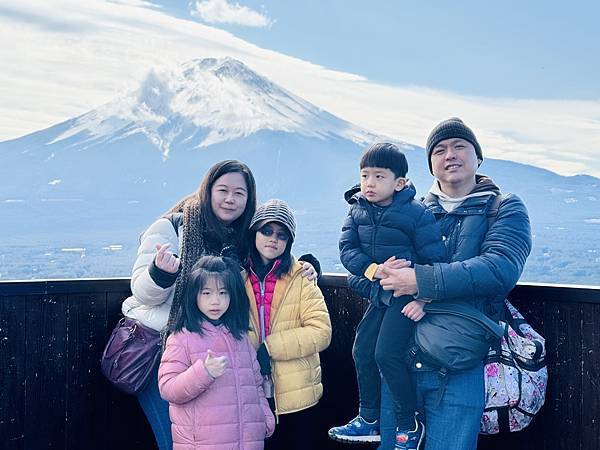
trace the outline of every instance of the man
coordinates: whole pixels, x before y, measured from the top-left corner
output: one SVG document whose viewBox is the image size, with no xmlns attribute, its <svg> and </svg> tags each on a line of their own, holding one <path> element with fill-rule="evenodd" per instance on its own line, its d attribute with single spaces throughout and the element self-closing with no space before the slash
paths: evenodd
<svg viewBox="0 0 600 450">
<path fill-rule="evenodd" d="M 394 291 L 394 296 L 409 295 L 428 302 L 463 301 L 474 305 L 490 317 L 496 320 L 503 316 L 503 300 L 518 281 L 531 248 L 531 238 L 528 214 L 523 202 L 515 195 L 505 194 L 500 197 L 497 214 L 491 221 L 488 212 L 501 192 L 490 178 L 476 173 L 483 160 L 482 150 L 473 131 L 458 118 L 452 118 L 437 124 L 428 138 L 426 148 L 430 171 L 436 178 L 424 202 L 434 214 L 441 228 L 448 253 L 448 262 L 399 268 L 382 267 L 383 277 L 380 282 L 384 289 Z M 483 360 L 480 366 L 447 375 L 447 380 L 442 380 L 437 369 L 420 363 L 413 369 L 417 388 L 417 395 L 425 420 L 426 450 L 463 450 L 476 449 L 480 422 L 484 406 Z M 382 449 L 390 447 L 384 436 Z"/>
</svg>

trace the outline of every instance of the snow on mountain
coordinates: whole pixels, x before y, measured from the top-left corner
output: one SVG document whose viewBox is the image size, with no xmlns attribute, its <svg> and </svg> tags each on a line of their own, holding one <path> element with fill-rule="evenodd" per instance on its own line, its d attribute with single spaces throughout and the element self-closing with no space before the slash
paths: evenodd
<svg viewBox="0 0 600 450">
<path fill-rule="evenodd" d="M 146 136 L 167 158 L 174 143 L 180 143 L 189 148 L 203 147 L 247 136 L 262 130 L 278 131 L 325 139 L 335 137 L 346 139 L 363 146 L 374 139 L 374 135 L 328 113 L 296 96 L 254 72 L 241 62 L 232 58 L 192 60 L 180 66 L 176 71 L 150 72 L 138 90 L 75 119 L 69 127 L 49 143 L 53 144 L 82 134 L 87 136 L 82 143 L 98 145 L 116 141 L 140 133 Z"/>
</svg>

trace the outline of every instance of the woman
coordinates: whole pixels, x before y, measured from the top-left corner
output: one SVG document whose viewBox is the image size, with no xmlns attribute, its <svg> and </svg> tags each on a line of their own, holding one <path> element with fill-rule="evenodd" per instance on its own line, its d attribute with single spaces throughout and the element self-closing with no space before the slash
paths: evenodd
<svg viewBox="0 0 600 450">
<path fill-rule="evenodd" d="M 241 260 L 248 252 L 248 228 L 256 206 L 256 188 L 254 178 L 249 168 L 239 161 L 225 160 L 213 165 L 204 176 L 198 190 L 178 202 L 162 217 L 153 223 L 141 236 L 137 257 L 134 264 L 131 282 L 132 296 L 124 301 L 122 311 L 125 316 L 138 320 L 144 325 L 158 331 L 172 331 L 175 325 L 186 288 L 186 281 L 193 266 L 202 255 L 225 255 Z M 167 402 L 160 397 L 157 381 L 158 366 L 148 383 L 137 397 L 152 428 L 160 450 L 172 449 L 172 442 Z M 310 266 L 304 270 L 311 277 L 317 277 L 314 269 Z"/>
</svg>

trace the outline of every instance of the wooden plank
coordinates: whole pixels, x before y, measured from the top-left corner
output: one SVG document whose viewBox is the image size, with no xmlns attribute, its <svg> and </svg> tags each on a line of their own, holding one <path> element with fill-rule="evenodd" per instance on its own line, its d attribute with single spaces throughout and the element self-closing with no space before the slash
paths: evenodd
<svg viewBox="0 0 600 450">
<path fill-rule="evenodd" d="M 65 449 L 65 438 L 66 358 L 66 342 L 67 300 L 66 296 L 35 296 L 27 299 L 27 311 L 26 322 L 27 332 L 26 365 L 26 389 L 25 404 L 26 412 L 25 435 L 25 449 Z"/>
<path fill-rule="evenodd" d="M 581 339 L 582 305 L 574 304 L 559 304 L 551 302 L 546 305 L 545 322 L 546 343 L 548 355 L 549 377 L 546 411 L 545 437 L 548 444 L 546 448 L 556 450 L 570 450 L 582 448 L 582 431 L 581 423 L 582 417 L 581 404 L 582 382 L 581 359 L 582 343 Z"/>
<path fill-rule="evenodd" d="M 104 379 L 99 369 L 100 358 L 102 353 L 106 327 L 106 295 L 103 291 L 95 294 L 68 295 L 67 350 L 68 366 L 67 370 L 66 423 L 66 448 L 90 448 L 92 444 L 98 448 L 107 448 L 104 443 L 107 434 L 105 426 L 106 418 Z"/>
<path fill-rule="evenodd" d="M 583 340 L 581 357 L 583 374 L 582 383 L 582 448 L 587 449 L 596 450 L 600 449 L 600 332 L 599 328 L 600 320 L 600 305 L 594 304 L 583 304 L 583 319 L 581 336 Z"/>
<path fill-rule="evenodd" d="M 109 291 L 121 291 L 129 289 L 130 278 L 109 278 L 107 279 L 72 279 L 50 280 L 22 280 L 0 281 L 0 296 L 17 295 L 46 295 L 73 294 L 89 293 Z"/>
<path fill-rule="evenodd" d="M 2 381 L 2 387 L 0 391 L 0 434 L 4 449 L 20 450 L 25 448 L 25 410 L 23 406 L 25 402 L 25 372 L 26 334 L 25 318 L 26 314 L 26 307 L 25 296 L 9 296 L 0 298 L 0 377 Z"/>
<path fill-rule="evenodd" d="M 45 294 L 23 296 L 3 291 L 7 283 L 0 282 L 0 405 L 1 449 L 60 448 L 118 449 L 155 448 L 151 431 L 135 398 L 119 393 L 100 376 L 98 358 L 108 336 L 119 317 L 121 301 L 127 296 L 126 285 L 118 281 L 119 292 L 86 294 L 92 289 L 81 280 L 72 285 L 67 282 L 51 283 L 55 292 L 69 291 L 75 295 L 48 294 L 48 286 L 38 286 Z M 600 329 L 600 307 L 596 290 L 538 288 L 533 286 L 514 290 L 511 297 L 530 323 L 546 337 L 550 378 L 546 404 L 531 426 L 523 432 L 489 439 L 480 449 L 496 448 L 529 449 L 600 449 Z M 324 388 L 319 431 L 348 419 L 356 410 L 356 387 L 351 352 L 354 331 L 365 306 L 336 277 L 334 285 L 322 284 L 332 318 L 334 330 L 332 345 L 322 356 Z M 324 439 L 321 448 L 344 448 Z M 100 281 L 95 288 L 114 286 Z M 27 293 L 25 282 L 18 288 Z M 96 319 L 105 316 L 104 325 Z M 87 441 L 81 441 L 87 432 Z"/>
<path fill-rule="evenodd" d="M 332 339 L 329 348 L 321 353 L 322 381 L 324 388 L 324 393 L 317 410 L 318 418 L 312 426 L 314 430 L 321 438 L 318 444 L 318 449 L 346 449 L 348 445 L 335 442 L 328 438 L 327 432 L 330 427 L 344 424 L 354 417 L 358 410 L 358 389 L 352 353 L 355 331 L 366 307 L 366 301 L 361 299 L 347 288 L 337 287 L 322 287 L 332 323 Z M 372 448 L 372 446 L 365 446 L 361 448 Z M 289 435 L 290 441 L 294 437 Z"/>
</svg>

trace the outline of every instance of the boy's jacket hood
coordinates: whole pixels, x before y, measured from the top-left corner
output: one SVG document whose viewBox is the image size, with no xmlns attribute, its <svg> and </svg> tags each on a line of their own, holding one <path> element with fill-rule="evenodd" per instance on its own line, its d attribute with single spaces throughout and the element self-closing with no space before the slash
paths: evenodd
<svg viewBox="0 0 600 450">
<path fill-rule="evenodd" d="M 400 191 L 394 193 L 394 201 L 400 198 L 404 201 L 409 201 L 413 199 L 416 194 L 416 190 L 410 179 L 406 184 L 404 188 Z M 344 195 L 345 200 L 350 204 L 357 202 L 361 198 L 366 200 L 362 193 L 360 191 L 360 184 L 357 184 L 345 192 Z"/>
</svg>

